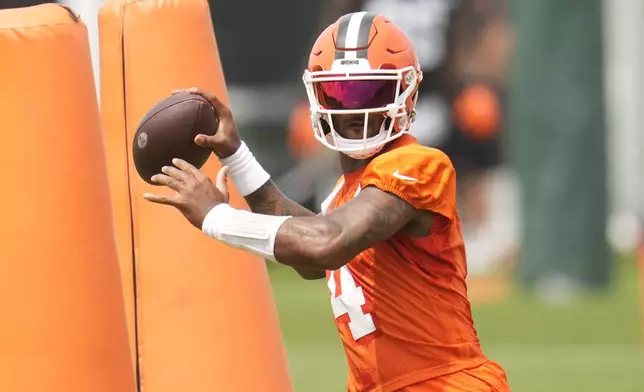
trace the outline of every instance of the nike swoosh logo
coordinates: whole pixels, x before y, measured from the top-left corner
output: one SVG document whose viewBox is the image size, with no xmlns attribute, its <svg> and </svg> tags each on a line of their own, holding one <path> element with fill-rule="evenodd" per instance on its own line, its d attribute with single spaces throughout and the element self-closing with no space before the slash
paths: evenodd
<svg viewBox="0 0 644 392">
<path fill-rule="evenodd" d="M 396 170 L 393 174 L 393 176 L 402 180 L 404 180 L 414 182 L 418 182 L 419 180 L 415 178 L 407 176 L 400 174 L 398 170 Z"/>
</svg>

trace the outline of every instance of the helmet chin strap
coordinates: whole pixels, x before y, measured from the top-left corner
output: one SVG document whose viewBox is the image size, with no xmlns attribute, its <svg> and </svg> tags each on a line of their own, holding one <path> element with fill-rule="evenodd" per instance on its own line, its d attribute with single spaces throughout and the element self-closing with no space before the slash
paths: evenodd
<svg viewBox="0 0 644 392">
<path fill-rule="evenodd" d="M 330 133 L 326 136 L 328 143 L 334 143 L 336 147 L 343 150 L 342 153 L 354 159 L 366 159 L 371 157 L 381 151 L 385 144 L 389 132 L 386 128 L 387 121 L 383 121 L 377 135 L 364 139 L 351 139 L 342 137 L 337 131 L 334 138 Z M 358 149 L 366 144 L 368 146 L 361 149 Z M 377 145 L 374 147 L 369 147 L 369 145 Z M 343 151 L 345 150 L 353 150 L 351 151 Z"/>
</svg>

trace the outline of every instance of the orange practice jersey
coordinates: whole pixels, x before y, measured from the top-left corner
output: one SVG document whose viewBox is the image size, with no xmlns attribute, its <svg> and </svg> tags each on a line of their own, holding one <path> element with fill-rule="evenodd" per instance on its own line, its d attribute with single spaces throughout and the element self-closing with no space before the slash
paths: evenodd
<svg viewBox="0 0 644 392">
<path fill-rule="evenodd" d="M 488 360 L 481 351 L 466 293 L 466 256 L 456 206 L 454 169 L 448 157 L 438 150 L 421 146 L 411 135 L 404 135 L 362 169 L 342 177 L 333 193 L 321 208 L 327 213 L 350 200 L 367 186 L 373 186 L 402 198 L 417 209 L 436 213 L 430 235 L 421 238 L 399 233 L 363 252 L 341 268 L 326 272 L 334 316 L 344 346 L 349 368 L 348 391 L 395 391 L 415 383 L 460 370 L 475 367 Z"/>
</svg>

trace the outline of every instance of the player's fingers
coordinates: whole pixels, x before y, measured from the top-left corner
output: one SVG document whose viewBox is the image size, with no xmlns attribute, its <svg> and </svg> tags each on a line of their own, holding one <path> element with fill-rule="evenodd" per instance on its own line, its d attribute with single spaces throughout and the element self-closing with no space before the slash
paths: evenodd
<svg viewBox="0 0 644 392">
<path fill-rule="evenodd" d="M 229 168 L 228 166 L 223 166 L 219 171 L 217 175 L 215 184 L 217 189 L 224 195 L 225 199 L 224 203 L 228 203 L 229 195 L 227 181 L 227 176 Z"/>
<path fill-rule="evenodd" d="M 176 89 L 172 91 L 172 95 L 183 93 L 198 94 L 205 98 L 217 112 L 221 118 L 225 118 L 231 116 L 232 114 L 228 107 L 213 93 L 207 90 L 197 87 L 189 87 L 191 88 Z"/>
<path fill-rule="evenodd" d="M 216 98 L 214 95 L 206 90 L 196 87 L 192 87 L 188 88 L 181 88 L 172 90 L 171 95 L 181 94 L 183 93 L 192 94 L 196 94 L 200 95 L 209 101 Z"/>
<path fill-rule="evenodd" d="M 180 190 L 182 186 L 182 183 L 178 180 L 174 178 L 167 175 L 161 174 L 157 174 L 151 177 L 151 181 L 157 184 L 162 185 L 168 186 L 170 188 L 176 191 Z"/>
<path fill-rule="evenodd" d="M 217 136 L 219 134 L 212 135 L 208 135 L 200 134 L 195 137 L 194 142 L 201 147 L 214 148 L 218 147 L 221 142 L 222 142 L 221 138 Z"/>
<path fill-rule="evenodd" d="M 191 87 L 186 90 L 186 92 L 200 95 L 206 99 L 213 107 L 217 111 L 218 115 L 224 117 L 230 112 L 228 107 L 213 93 L 204 89 L 197 87 Z"/>
<path fill-rule="evenodd" d="M 185 183 L 188 178 L 189 174 L 172 166 L 165 166 L 161 169 L 163 173 L 180 181 Z"/>
<path fill-rule="evenodd" d="M 191 174 L 195 177 L 199 176 L 200 172 L 196 167 L 184 160 L 177 158 L 176 158 L 172 160 L 172 162 L 175 166 L 187 173 Z"/>
<path fill-rule="evenodd" d="M 176 207 L 179 207 L 181 204 L 180 200 L 175 197 L 170 197 L 166 196 L 147 193 L 146 192 L 143 196 L 146 200 L 154 203 L 168 205 Z"/>
</svg>

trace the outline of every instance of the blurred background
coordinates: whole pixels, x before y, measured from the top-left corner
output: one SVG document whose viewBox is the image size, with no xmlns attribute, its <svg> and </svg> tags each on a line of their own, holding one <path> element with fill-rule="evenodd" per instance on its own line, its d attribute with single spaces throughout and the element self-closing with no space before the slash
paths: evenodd
<svg viewBox="0 0 644 392">
<path fill-rule="evenodd" d="M 644 102 L 644 4 L 643 0 L 275 0 L 250 3 L 230 0 L 211 0 L 210 5 L 233 111 L 244 139 L 287 196 L 316 211 L 338 177 L 337 157 L 314 140 L 301 78 L 312 42 L 325 27 L 346 12 L 364 10 L 382 13 L 406 31 L 415 44 L 425 76 L 418 104 L 418 118 L 411 131 L 423 144 L 445 150 L 457 168 L 459 205 L 469 261 L 468 283 L 477 327 L 486 353 L 505 367 L 514 391 L 644 391 L 644 367 L 642 299 L 644 244 L 644 134 L 640 125 Z M 344 356 L 333 322 L 325 281 L 303 282 L 287 267 L 268 266 L 297 392 L 343 391 L 347 372 Z M 96 14 L 101 0 L 59 1 L 78 10 L 89 28 L 97 81 L 99 76 Z M 0 9 L 42 4 L 47 1 L 0 0 Z"/>
</svg>

